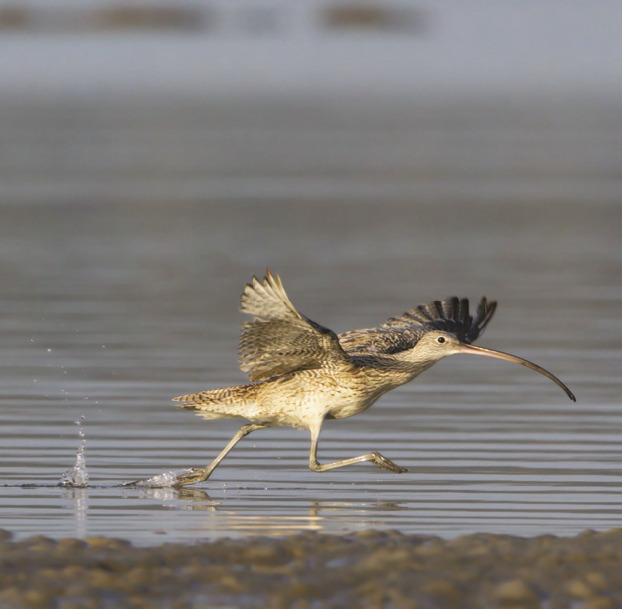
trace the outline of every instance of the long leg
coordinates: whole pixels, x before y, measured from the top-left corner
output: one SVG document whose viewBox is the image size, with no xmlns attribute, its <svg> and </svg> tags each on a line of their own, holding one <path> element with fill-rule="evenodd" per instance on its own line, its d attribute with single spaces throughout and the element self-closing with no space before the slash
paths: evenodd
<svg viewBox="0 0 622 609">
<path fill-rule="evenodd" d="M 399 466 L 379 453 L 375 451 L 359 456 L 333 462 L 326 464 L 320 464 L 317 459 L 317 453 L 320 429 L 311 429 L 311 446 L 309 460 L 309 466 L 311 470 L 321 472 L 363 462 L 370 462 L 379 467 L 395 473 L 405 473 L 407 469 Z"/>
<path fill-rule="evenodd" d="M 212 462 L 209 466 L 202 468 L 195 467 L 189 472 L 178 476 L 173 485 L 175 487 L 179 487 L 197 483 L 207 480 L 220 463 L 242 438 L 259 429 L 271 426 L 265 423 L 254 423 L 245 425 L 237 432 L 231 440 L 216 458 Z"/>
</svg>

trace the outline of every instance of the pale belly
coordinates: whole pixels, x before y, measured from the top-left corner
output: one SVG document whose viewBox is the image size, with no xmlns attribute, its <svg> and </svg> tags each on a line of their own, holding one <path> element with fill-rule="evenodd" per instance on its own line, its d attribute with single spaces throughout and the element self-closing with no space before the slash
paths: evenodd
<svg viewBox="0 0 622 609">
<path fill-rule="evenodd" d="M 265 383 L 259 393 L 256 408 L 252 418 L 276 425 L 306 429 L 316 426 L 318 422 L 326 418 L 346 418 L 357 414 L 369 408 L 385 391 L 379 390 L 372 391 L 363 383 L 354 383 L 324 375 L 319 371 L 303 371 L 288 378 Z"/>
</svg>

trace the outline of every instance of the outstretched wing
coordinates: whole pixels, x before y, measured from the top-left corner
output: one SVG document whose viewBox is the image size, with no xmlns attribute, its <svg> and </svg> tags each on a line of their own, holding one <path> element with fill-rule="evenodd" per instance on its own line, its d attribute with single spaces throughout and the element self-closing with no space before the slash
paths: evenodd
<svg viewBox="0 0 622 609">
<path fill-rule="evenodd" d="M 343 350 L 335 333 L 300 314 L 289 300 L 278 275 L 274 276 L 268 270 L 262 282 L 253 276 L 251 283 L 246 285 L 241 297 L 241 311 L 252 316 L 253 320 L 243 324 L 239 348 L 239 360 L 242 371 L 247 372 L 251 380 L 255 381 L 303 369 L 312 369 L 347 361 L 348 357 Z"/>
<path fill-rule="evenodd" d="M 379 327 L 352 331 L 339 335 L 339 340 L 346 353 L 363 353 L 367 352 L 389 354 L 413 348 L 423 335 L 432 330 L 440 330 L 452 333 L 462 342 L 469 344 L 476 340 L 493 316 L 497 302 L 488 302 L 484 296 L 480 301 L 474 315 L 469 314 L 469 300 L 452 297 L 445 300 L 432 302 L 419 306 L 400 315 L 390 318 Z"/>
</svg>

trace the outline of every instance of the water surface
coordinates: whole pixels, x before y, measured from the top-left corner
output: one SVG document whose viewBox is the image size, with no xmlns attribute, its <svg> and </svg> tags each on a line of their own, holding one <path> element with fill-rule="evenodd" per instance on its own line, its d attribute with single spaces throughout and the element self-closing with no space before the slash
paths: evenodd
<svg viewBox="0 0 622 609">
<path fill-rule="evenodd" d="M 49 120 L 45 137 L 13 120 L 7 131 L 22 148 L 21 172 L 3 158 L 0 325 L 3 391 L 0 400 L 0 525 L 21 535 L 88 536 L 104 534 L 129 538 L 137 544 L 307 530 L 337 533 L 376 528 L 452 536 L 473 532 L 573 534 L 588 527 L 603 530 L 622 525 L 622 409 L 620 405 L 620 177 L 615 168 L 611 123 L 566 121 L 559 135 L 539 130 L 537 120 L 508 125 L 507 116 L 481 117 L 458 132 L 443 122 L 428 124 L 425 143 L 417 144 L 418 127 L 401 133 L 392 124 L 362 122 L 334 135 L 308 127 L 317 117 L 254 133 L 244 157 L 234 129 L 191 134 L 176 122 L 152 125 L 143 139 L 109 118 L 87 122 L 67 136 L 58 110 Z M 398 476 L 365 464 L 321 474 L 307 470 L 309 435 L 290 429 L 261 430 L 242 441 L 207 482 L 191 490 L 120 488 L 124 481 L 209 462 L 237 430 L 239 421 L 207 422 L 175 407 L 171 396 L 245 381 L 237 366 L 238 298 L 244 282 L 267 267 L 281 274 L 291 299 L 303 313 L 336 331 L 374 325 L 421 302 L 452 295 L 499 299 L 497 314 L 478 343 L 526 357 L 556 373 L 578 396 L 575 405 L 550 381 L 524 368 L 484 358 L 457 356 L 441 362 L 412 383 L 384 396 L 372 409 L 352 419 L 325 423 L 319 457 L 326 462 L 377 450 L 411 471 Z M 57 487 L 62 475 L 74 466 L 82 429 L 89 485 L 85 488 Z M 566 145 L 574 139 L 584 142 L 583 155 Z M 66 153 L 54 160 L 52 152 L 64 140 Z M 501 158 L 496 150 L 514 150 L 515 160 Z M 217 167 L 196 156 L 202 149 Z"/>
</svg>

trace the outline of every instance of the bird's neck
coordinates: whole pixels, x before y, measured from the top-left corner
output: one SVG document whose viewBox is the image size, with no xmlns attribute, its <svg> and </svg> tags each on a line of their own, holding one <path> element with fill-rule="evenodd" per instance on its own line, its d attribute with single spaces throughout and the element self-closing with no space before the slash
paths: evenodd
<svg viewBox="0 0 622 609">
<path fill-rule="evenodd" d="M 410 381 L 434 364 L 434 361 L 415 363 L 399 357 L 399 355 L 394 355 L 370 356 L 364 355 L 356 358 L 357 362 L 361 369 L 372 382 L 385 385 L 387 390 L 397 387 Z"/>
</svg>

